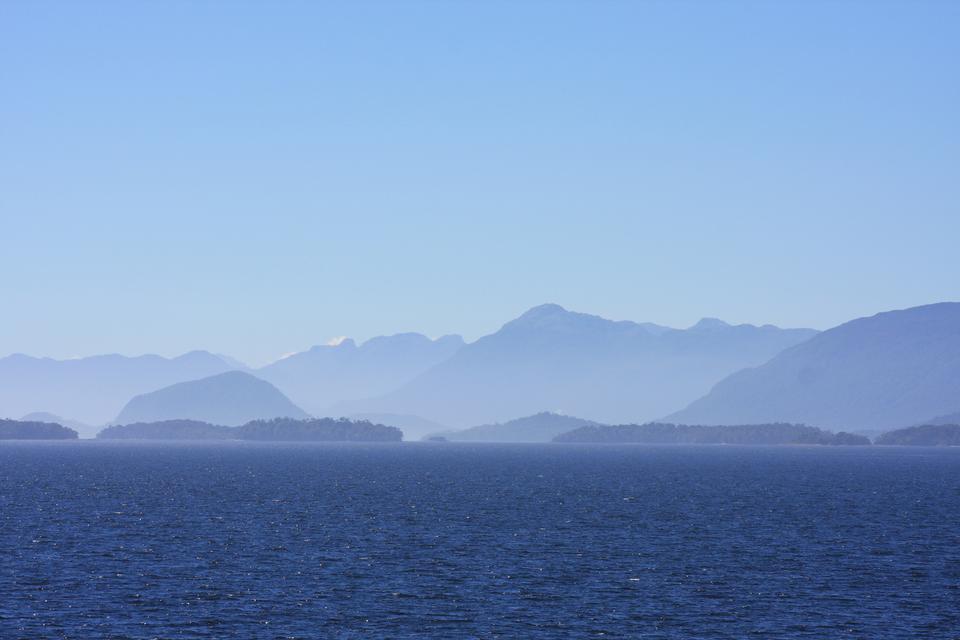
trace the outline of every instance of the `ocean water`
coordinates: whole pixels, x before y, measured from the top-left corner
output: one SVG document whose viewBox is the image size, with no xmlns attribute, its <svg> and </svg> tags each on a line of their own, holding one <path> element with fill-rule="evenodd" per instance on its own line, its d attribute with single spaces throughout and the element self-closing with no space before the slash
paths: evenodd
<svg viewBox="0 0 960 640">
<path fill-rule="evenodd" d="M 430 444 L 330 445 L 223 443 L 204 445 L 87 442 L 6 443 L 0 444 L 0 638 L 587 638 L 960 638 L 960 450 L 923 448 L 715 447 Z"/>
</svg>

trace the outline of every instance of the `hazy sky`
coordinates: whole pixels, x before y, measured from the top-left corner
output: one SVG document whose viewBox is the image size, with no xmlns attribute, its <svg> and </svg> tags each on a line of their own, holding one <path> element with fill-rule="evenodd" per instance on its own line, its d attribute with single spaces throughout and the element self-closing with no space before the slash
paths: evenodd
<svg viewBox="0 0 960 640">
<path fill-rule="evenodd" d="M 500 2 L 45 2 L 10 0 L 0 3 L 0 350 L 61 357 L 105 352 L 173 354 L 200 347 L 257 363 L 344 334 L 360 338 L 409 330 L 476 337 L 546 300 L 608 317 L 686 326 L 707 315 L 731 321 L 821 327 L 879 311 L 960 297 L 960 2 Z"/>
</svg>

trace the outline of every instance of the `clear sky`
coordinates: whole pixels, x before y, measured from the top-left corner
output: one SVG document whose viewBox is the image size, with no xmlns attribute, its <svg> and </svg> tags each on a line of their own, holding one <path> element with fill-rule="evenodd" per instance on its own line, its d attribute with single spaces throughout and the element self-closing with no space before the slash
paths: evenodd
<svg viewBox="0 0 960 640">
<path fill-rule="evenodd" d="M 822 328 L 881 310 L 960 298 L 960 2 L 606 2 L 452 2 L 60 2 L 9 0 L 0 3 L 0 351 L 64 357 L 106 352 L 175 354 L 199 347 L 260 363 L 343 334 L 359 339 L 407 330 L 478 337 L 534 305 L 547 301 L 608 317 L 686 326 L 701 318 Z"/>
</svg>

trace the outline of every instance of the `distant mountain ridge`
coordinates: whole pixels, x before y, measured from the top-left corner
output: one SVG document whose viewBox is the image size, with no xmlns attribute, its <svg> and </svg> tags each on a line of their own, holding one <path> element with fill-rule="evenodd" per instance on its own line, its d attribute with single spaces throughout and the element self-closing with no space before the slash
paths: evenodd
<svg viewBox="0 0 960 640">
<path fill-rule="evenodd" d="M 831 429 L 890 429 L 918 423 L 956 410 L 960 396 L 960 303 L 939 303 L 860 318 L 823 332 L 808 341 L 785 350 L 762 366 L 737 372 L 720 382 L 707 394 L 682 410 L 667 416 L 668 421 L 698 424 L 739 424 L 776 421 L 799 422 Z"/>
<path fill-rule="evenodd" d="M 258 369 L 251 369 L 231 357 L 202 351 L 192 351 L 172 359 L 150 354 L 132 357 L 114 354 L 62 360 L 15 354 L 0 359 L 0 414 L 12 417 L 35 413 L 59 417 L 59 422 L 76 424 L 82 436 L 92 437 L 100 425 L 112 420 L 132 397 L 157 390 L 176 383 L 200 379 L 228 371 L 245 371 L 274 384 L 309 409 L 311 413 L 322 413 L 334 403 L 384 393 L 401 385 L 458 350 L 464 344 L 461 336 L 451 335 L 432 340 L 420 334 L 406 333 L 372 338 L 358 346 L 353 340 L 347 339 L 335 345 L 316 346 L 307 351 L 292 355 Z"/>
<path fill-rule="evenodd" d="M 246 372 L 231 371 L 202 379 L 178 383 L 155 391 L 132 398 L 114 420 L 116 424 L 147 423 L 175 420 L 194 420 L 218 425 L 237 426 L 259 419 L 286 418 L 305 419 L 311 416 L 294 404 L 273 385 Z"/>
<path fill-rule="evenodd" d="M 0 358 L 0 415 L 19 416 L 36 412 L 45 412 L 90 425 L 102 424 L 112 419 L 131 397 L 181 381 L 202 378 L 236 368 L 219 356 L 203 351 L 193 351 L 174 358 L 149 355 L 130 357 L 114 354 L 67 360 L 34 357 L 18 354 Z"/>
<path fill-rule="evenodd" d="M 956 411 L 951 413 L 940 415 L 928 420 L 922 421 L 920 425 L 916 426 L 931 425 L 960 425 L 960 411 Z"/>
<path fill-rule="evenodd" d="M 434 340 L 417 333 L 402 333 L 389 336 L 375 337 L 359 345 L 350 338 L 336 344 L 315 346 L 307 351 L 294 354 L 256 370 L 255 375 L 276 385 L 295 402 L 313 414 L 322 415 L 334 404 L 384 394 L 397 388 L 433 366 L 449 358 L 463 346 L 463 339 L 457 335 L 447 335 Z"/>
<path fill-rule="evenodd" d="M 708 317 L 683 330 L 650 323 L 614 321 L 548 304 L 532 308 L 487 336 L 466 345 L 458 335 L 433 340 L 414 332 L 374 338 L 359 345 L 350 340 L 313 348 L 254 370 L 228 357 L 197 350 L 178 357 L 105 355 L 62 361 L 16 354 L 0 359 L 0 416 L 37 418 L 75 426 L 82 436 L 91 436 L 95 427 L 114 419 L 131 399 L 180 383 L 200 380 L 231 371 L 252 373 L 272 384 L 298 411 L 330 416 L 384 416 L 416 435 L 443 424 L 458 429 L 508 422 L 517 416 L 549 412 L 579 416 L 605 424 L 639 423 L 657 419 L 689 424 L 745 424 L 789 422 L 872 434 L 912 425 L 955 422 L 960 401 L 960 303 L 948 302 L 883 313 L 849 322 L 819 334 L 813 330 L 730 324 Z"/>
<path fill-rule="evenodd" d="M 595 422 L 575 417 L 546 412 L 501 423 L 481 425 L 458 431 L 444 431 L 430 434 L 431 437 L 442 437 L 450 441 L 476 442 L 525 443 L 550 442 L 556 436 L 581 427 L 598 425 Z"/>
<path fill-rule="evenodd" d="M 736 369 L 759 364 L 777 352 L 816 333 L 810 329 L 784 330 L 771 326 L 731 325 L 709 317 L 684 330 L 654 324 L 610 320 L 548 304 L 534 307 L 499 330 L 468 345 L 456 334 L 433 340 L 415 332 L 376 337 L 359 344 L 349 339 L 297 353 L 255 370 L 229 357 L 194 351 L 177 358 L 105 356 L 63 361 L 16 356 L 0 359 L 0 390 L 0 413 L 14 417 L 39 411 L 69 417 L 62 420 L 97 425 L 112 421 L 131 399 L 182 382 L 198 380 L 229 371 L 244 371 L 272 384 L 305 413 L 335 417 L 354 415 L 390 415 L 417 438 L 433 424 L 459 427 L 506 422 L 518 416 L 550 411 L 579 415 L 607 422 L 635 421 L 676 409 L 708 391 L 711 385 Z"/>
<path fill-rule="evenodd" d="M 626 422 L 650 419 L 684 405 L 707 392 L 718 381 L 736 370 L 761 364 L 780 351 L 810 338 L 817 332 L 809 329 L 780 329 L 772 326 L 732 325 L 708 318 L 685 330 L 627 321 L 613 321 L 587 314 L 571 312 L 553 303 L 534 307 L 496 332 L 460 348 L 457 352 L 393 392 L 374 398 L 334 405 L 334 414 L 375 413 L 411 414 L 456 427 L 507 421 L 516 416 L 551 411 L 583 416 L 602 422 Z"/>
</svg>

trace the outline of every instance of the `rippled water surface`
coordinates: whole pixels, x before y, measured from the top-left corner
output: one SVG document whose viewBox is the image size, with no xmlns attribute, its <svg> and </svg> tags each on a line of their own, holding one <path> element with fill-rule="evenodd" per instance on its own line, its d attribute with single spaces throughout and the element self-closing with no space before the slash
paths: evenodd
<svg viewBox="0 0 960 640">
<path fill-rule="evenodd" d="M 598 636 L 660 638 L 959 638 L 960 630 L 960 450 L 907 448 L 615 447 L 564 445 L 273 445 L 237 444 L 197 445 L 89 442 L 21 443 L 0 443 L 0 638 L 371 638 L 446 637 L 562 638 Z"/>
</svg>

